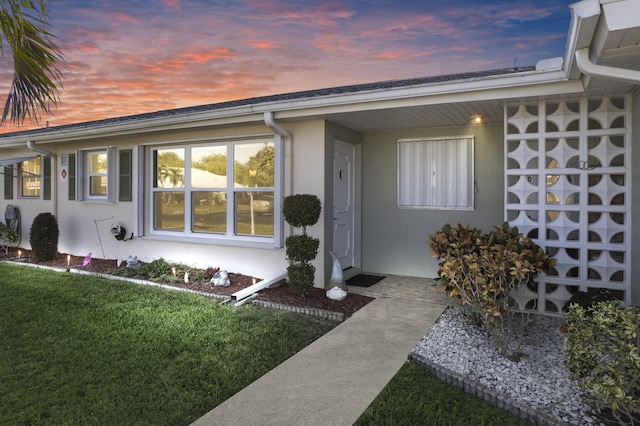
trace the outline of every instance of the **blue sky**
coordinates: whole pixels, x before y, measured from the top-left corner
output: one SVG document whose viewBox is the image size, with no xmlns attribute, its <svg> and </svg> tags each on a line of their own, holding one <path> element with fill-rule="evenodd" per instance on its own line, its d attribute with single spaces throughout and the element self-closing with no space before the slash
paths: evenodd
<svg viewBox="0 0 640 426">
<path fill-rule="evenodd" d="M 124 0 L 53 0 L 50 6 L 52 29 L 70 67 L 65 76 L 61 100 L 53 116 L 44 116 L 40 125 L 49 120 L 51 126 L 118 116 L 288 92 L 369 82 L 464 72 L 535 64 L 539 60 L 563 55 L 570 18 L 569 1 L 553 0 L 529 1 L 454 1 L 332 0 L 328 1 L 226 0 L 166 0 L 162 1 Z M 10 63 L 5 57 L 0 68 L 0 87 L 9 88 Z M 17 130 L 4 125 L 0 132 Z"/>
</svg>

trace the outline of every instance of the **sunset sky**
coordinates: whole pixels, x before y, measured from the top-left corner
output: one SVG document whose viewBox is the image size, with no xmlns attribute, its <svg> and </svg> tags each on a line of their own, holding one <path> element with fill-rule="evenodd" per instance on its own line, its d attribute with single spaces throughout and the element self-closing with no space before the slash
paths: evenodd
<svg viewBox="0 0 640 426">
<path fill-rule="evenodd" d="M 563 55 L 570 17 L 569 5 L 575 1 L 551 0 L 528 1 L 350 0 L 311 1 L 307 0 L 53 0 L 50 6 L 52 28 L 69 66 L 64 76 L 64 90 L 54 116 L 44 115 L 38 125 L 27 123 L 19 128 L 3 125 L 0 133 L 44 126 L 46 121 L 52 126 L 251 97 L 352 84 L 510 67 L 514 65 L 533 65 L 539 60 Z M 0 64 L 1 102 L 5 101 L 12 70 L 9 58 L 5 57 Z"/>
</svg>

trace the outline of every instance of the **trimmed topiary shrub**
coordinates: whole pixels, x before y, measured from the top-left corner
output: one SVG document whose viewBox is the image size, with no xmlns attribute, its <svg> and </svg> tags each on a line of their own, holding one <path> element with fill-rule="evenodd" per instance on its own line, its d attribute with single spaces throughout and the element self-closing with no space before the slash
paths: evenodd
<svg viewBox="0 0 640 426">
<path fill-rule="evenodd" d="M 306 227 L 318 222 L 321 211 L 321 202 L 317 196 L 309 194 L 295 194 L 297 195 L 286 196 L 283 202 L 283 214 L 286 222 L 295 227 L 302 227 L 305 234 L 306 234 Z"/>
<path fill-rule="evenodd" d="M 303 231 L 302 235 L 293 235 L 286 238 L 285 242 L 287 259 L 291 265 L 287 268 L 289 289 L 296 294 L 303 295 L 313 286 L 315 275 L 315 267 L 310 263 L 317 255 L 320 240 L 307 236 L 306 227 L 314 225 L 319 220 L 321 209 L 321 202 L 317 196 L 308 194 L 298 194 L 285 197 L 283 204 L 283 214 L 286 222 L 295 227 L 302 227 Z"/>
<path fill-rule="evenodd" d="M 59 231 L 57 219 L 53 214 L 46 212 L 37 215 L 34 220 L 30 230 L 30 238 L 32 261 L 37 262 L 52 260 L 56 258 L 58 251 L 58 247 Z"/>
<path fill-rule="evenodd" d="M 315 278 L 315 267 L 308 263 L 292 263 L 287 267 L 288 281 L 288 288 L 294 293 L 300 295 L 306 294 L 313 286 Z"/>
<path fill-rule="evenodd" d="M 618 301 L 604 301 L 585 307 L 576 303 L 571 304 L 566 314 L 565 363 L 570 372 L 570 378 L 577 381 L 581 388 L 588 391 L 594 405 L 600 412 L 604 409 L 609 409 L 618 424 L 639 424 L 640 420 L 640 307 L 623 308 Z"/>
<path fill-rule="evenodd" d="M 319 240 L 306 234 L 302 234 L 300 235 L 293 235 L 286 238 L 285 242 L 287 259 L 296 262 L 310 262 L 317 256 L 319 244 Z"/>
</svg>

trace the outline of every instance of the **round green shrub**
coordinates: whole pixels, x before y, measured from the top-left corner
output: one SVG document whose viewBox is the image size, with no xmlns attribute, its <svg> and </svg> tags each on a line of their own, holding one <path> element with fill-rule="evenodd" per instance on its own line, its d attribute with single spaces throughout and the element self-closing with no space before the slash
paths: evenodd
<svg viewBox="0 0 640 426">
<path fill-rule="evenodd" d="M 287 260 L 295 262 L 308 262 L 312 260 L 317 256 L 319 245 L 319 239 L 313 238 L 305 234 L 293 235 L 286 238 L 285 243 Z"/>
<path fill-rule="evenodd" d="M 315 267 L 308 263 L 300 263 L 296 264 L 291 264 L 287 267 L 288 279 L 288 288 L 294 293 L 298 295 L 304 295 L 313 287 L 315 276 Z"/>
<path fill-rule="evenodd" d="M 285 197 L 283 203 L 283 214 L 286 222 L 295 227 L 304 227 L 313 225 L 319 220 L 321 209 L 321 202 L 317 196 L 310 194 L 296 194 Z"/>
<path fill-rule="evenodd" d="M 58 247 L 59 231 L 57 219 L 53 214 L 46 212 L 39 214 L 35 217 L 30 230 L 30 239 L 32 259 L 35 263 L 55 259 L 58 252 Z"/>
</svg>

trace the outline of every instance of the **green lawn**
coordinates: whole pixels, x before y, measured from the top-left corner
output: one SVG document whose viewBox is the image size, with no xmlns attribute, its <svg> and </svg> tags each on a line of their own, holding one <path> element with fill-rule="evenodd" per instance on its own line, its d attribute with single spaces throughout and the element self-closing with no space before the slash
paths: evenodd
<svg viewBox="0 0 640 426">
<path fill-rule="evenodd" d="M 0 263 L 0 424 L 122 424 L 187 425 L 332 328 L 335 323 L 306 316 L 249 307 L 236 308 L 219 305 L 217 301 L 201 296 L 80 275 L 54 272 Z M 428 371 L 412 362 L 407 362 L 356 423 L 362 425 L 526 425 L 524 421 L 439 380 Z"/>
<path fill-rule="evenodd" d="M 306 316 L 249 307 L 236 308 L 219 305 L 217 301 L 201 296 L 73 274 L 60 273 L 0 263 L 0 424 L 121 424 L 186 425 L 202 415 L 332 328 L 335 323 Z"/>
<path fill-rule="evenodd" d="M 354 425 L 359 426 L 371 425 L 382 426 L 413 426 L 417 425 L 426 426 L 525 426 L 531 424 L 478 398 L 470 395 L 456 387 L 448 385 L 434 376 L 431 372 L 411 361 L 408 361 L 366 410 Z"/>
</svg>

